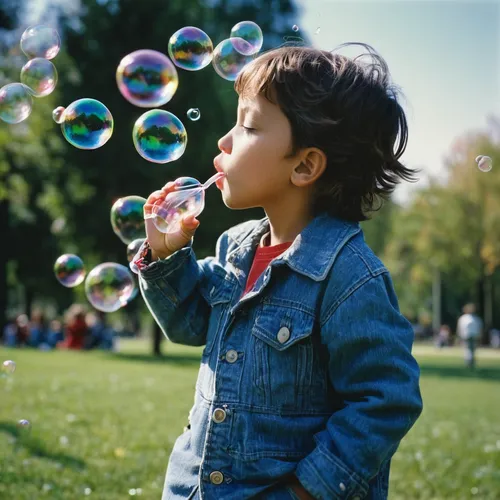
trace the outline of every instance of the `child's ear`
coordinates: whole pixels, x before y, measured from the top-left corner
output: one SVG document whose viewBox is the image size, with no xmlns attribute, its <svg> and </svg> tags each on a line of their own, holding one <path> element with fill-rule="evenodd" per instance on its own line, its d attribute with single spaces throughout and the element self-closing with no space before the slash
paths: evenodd
<svg viewBox="0 0 500 500">
<path fill-rule="evenodd" d="M 298 187 L 303 187 L 308 186 L 315 182 L 323 173 L 327 164 L 327 159 L 325 153 L 321 150 L 317 148 L 307 148 L 302 151 L 299 158 L 300 162 L 292 171 L 291 179 L 292 183 Z"/>
</svg>

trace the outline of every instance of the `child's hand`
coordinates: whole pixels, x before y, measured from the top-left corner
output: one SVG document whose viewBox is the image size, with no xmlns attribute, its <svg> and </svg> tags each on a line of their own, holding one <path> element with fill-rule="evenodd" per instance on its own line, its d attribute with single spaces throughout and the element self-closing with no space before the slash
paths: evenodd
<svg viewBox="0 0 500 500">
<path fill-rule="evenodd" d="M 165 258 L 187 245 L 190 241 L 199 225 L 199 221 L 192 215 L 187 215 L 181 221 L 179 230 L 171 233 L 161 233 L 155 226 L 152 218 L 146 218 L 145 222 L 147 239 L 151 248 L 153 261 L 161 258 Z M 144 215 L 147 216 L 151 214 L 152 208 L 155 202 L 159 200 L 164 200 L 169 193 L 175 191 L 175 182 L 169 182 L 161 189 L 150 194 L 144 206 Z"/>
</svg>

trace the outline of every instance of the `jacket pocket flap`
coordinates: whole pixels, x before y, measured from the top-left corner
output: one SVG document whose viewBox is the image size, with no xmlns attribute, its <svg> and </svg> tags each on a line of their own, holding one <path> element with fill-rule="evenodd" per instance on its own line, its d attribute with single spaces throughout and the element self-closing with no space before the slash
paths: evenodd
<svg viewBox="0 0 500 500">
<path fill-rule="evenodd" d="M 252 329 L 252 334 L 270 346 L 279 351 L 285 350 L 291 346 L 298 343 L 311 336 L 314 326 L 314 318 L 309 314 L 297 309 L 265 304 L 258 313 L 255 323 Z"/>
</svg>

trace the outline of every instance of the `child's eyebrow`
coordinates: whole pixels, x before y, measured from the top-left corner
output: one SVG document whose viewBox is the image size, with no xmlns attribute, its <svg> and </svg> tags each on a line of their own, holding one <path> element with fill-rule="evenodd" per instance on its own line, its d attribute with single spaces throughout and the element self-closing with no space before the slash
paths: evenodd
<svg viewBox="0 0 500 500">
<path fill-rule="evenodd" d="M 245 114 L 249 112 L 253 112 L 257 117 L 264 117 L 264 113 L 260 110 L 258 108 L 247 106 L 239 106 L 239 111 Z"/>
</svg>

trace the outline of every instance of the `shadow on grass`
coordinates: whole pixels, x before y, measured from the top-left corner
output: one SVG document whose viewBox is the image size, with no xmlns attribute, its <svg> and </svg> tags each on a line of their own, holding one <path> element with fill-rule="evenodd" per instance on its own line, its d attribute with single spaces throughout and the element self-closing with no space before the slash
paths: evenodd
<svg viewBox="0 0 500 500">
<path fill-rule="evenodd" d="M 167 354 L 160 356 L 155 356 L 150 354 L 130 353 L 122 353 L 119 352 L 115 353 L 110 353 L 106 355 L 113 359 L 129 361 L 136 361 L 157 364 L 165 364 L 185 366 L 199 366 L 201 359 L 201 354 L 185 355 L 175 355 Z"/>
<path fill-rule="evenodd" d="M 81 470 L 86 467 L 86 463 L 80 459 L 63 453 L 50 451 L 40 439 L 34 437 L 27 431 L 19 429 L 16 424 L 10 422 L 0 421 L 0 431 L 10 435 L 16 439 L 14 447 L 15 449 L 24 448 L 32 455 L 38 457 L 47 459 L 61 464 L 65 467 Z"/>
<path fill-rule="evenodd" d="M 421 374 L 424 375 L 443 377 L 448 377 L 470 379 L 490 380 L 495 381 L 500 381 L 500 365 L 497 367 L 488 366 L 483 368 L 481 366 L 481 360 L 478 360 L 478 366 L 474 369 L 470 369 L 465 366 L 455 365 L 446 365 L 424 361 L 419 363 Z"/>
</svg>

